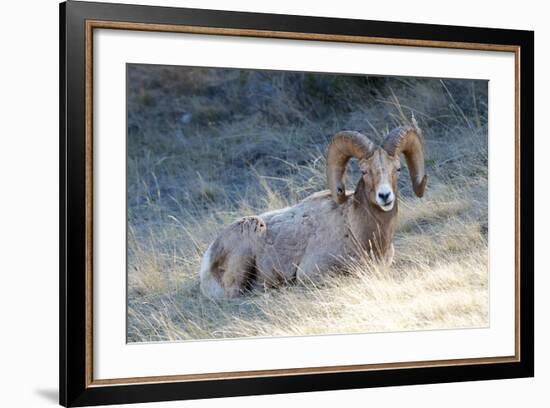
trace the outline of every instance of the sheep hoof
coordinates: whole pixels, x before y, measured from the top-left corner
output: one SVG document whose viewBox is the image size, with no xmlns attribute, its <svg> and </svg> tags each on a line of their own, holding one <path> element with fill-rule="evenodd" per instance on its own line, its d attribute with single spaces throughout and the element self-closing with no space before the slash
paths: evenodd
<svg viewBox="0 0 550 408">
<path fill-rule="evenodd" d="M 248 216 L 242 218 L 239 223 L 241 229 L 241 233 L 244 233 L 261 235 L 265 234 L 267 230 L 267 226 L 264 220 L 257 216 Z"/>
</svg>

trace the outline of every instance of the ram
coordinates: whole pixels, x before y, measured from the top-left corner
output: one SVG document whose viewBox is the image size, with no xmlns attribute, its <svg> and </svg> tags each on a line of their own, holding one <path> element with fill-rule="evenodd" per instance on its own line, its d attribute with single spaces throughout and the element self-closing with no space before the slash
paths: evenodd
<svg viewBox="0 0 550 408">
<path fill-rule="evenodd" d="M 200 271 L 201 291 L 207 296 L 214 299 L 236 297 L 251 289 L 275 287 L 287 282 L 297 280 L 319 280 L 329 271 L 345 269 L 346 262 L 365 253 L 374 260 L 391 263 L 394 253 L 393 240 L 398 212 L 397 197 L 397 181 L 400 170 L 400 155 L 404 155 L 409 171 L 413 189 L 418 198 L 423 196 L 427 179 L 425 174 L 422 135 L 413 116 L 412 126 L 397 127 L 388 133 L 381 146 L 377 146 L 361 133 L 352 131 L 342 131 L 333 136 L 328 148 L 326 171 L 329 190 L 316 193 L 293 206 L 255 216 L 244 217 L 226 227 L 211 244 L 203 256 Z M 344 181 L 347 163 L 352 158 L 357 159 L 362 174 L 354 191 L 346 191 Z"/>
</svg>

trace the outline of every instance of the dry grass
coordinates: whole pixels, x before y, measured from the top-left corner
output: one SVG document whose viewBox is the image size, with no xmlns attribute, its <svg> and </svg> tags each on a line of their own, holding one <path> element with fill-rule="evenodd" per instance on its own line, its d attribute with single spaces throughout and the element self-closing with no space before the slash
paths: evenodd
<svg viewBox="0 0 550 408">
<path fill-rule="evenodd" d="M 273 336 L 478 327 L 488 324 L 486 83 L 455 81 L 388 79 L 338 81 L 332 77 L 327 84 L 338 91 L 325 92 L 323 79 L 303 90 L 312 78 L 260 75 L 243 77 L 243 71 L 206 71 L 159 67 L 136 67 L 130 73 L 128 186 L 129 218 L 128 245 L 128 340 L 132 342 L 263 336 Z M 200 257 L 222 226 L 237 218 L 292 204 L 313 192 L 325 189 L 324 151 L 331 133 L 346 128 L 362 130 L 379 139 L 388 127 L 406 121 L 413 110 L 424 130 L 429 183 L 425 199 L 413 198 L 406 171 L 400 181 L 399 226 L 395 238 L 396 258 L 391 268 L 360 262 L 350 266 L 351 275 L 331 274 L 322 285 L 302 282 L 232 300 L 213 302 L 200 295 L 198 273 Z M 333 109 L 340 93 L 346 94 L 346 104 Z M 261 102 L 263 89 L 269 87 L 269 100 Z M 258 96 L 253 107 L 243 94 Z"/>
</svg>

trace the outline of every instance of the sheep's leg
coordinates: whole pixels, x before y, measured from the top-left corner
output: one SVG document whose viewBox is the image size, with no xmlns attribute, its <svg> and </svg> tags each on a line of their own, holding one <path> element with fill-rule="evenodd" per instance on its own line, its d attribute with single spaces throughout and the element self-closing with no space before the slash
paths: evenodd
<svg viewBox="0 0 550 408">
<path fill-rule="evenodd" d="M 297 266 L 296 273 L 296 280 L 299 282 L 318 282 L 323 275 L 329 272 L 330 264 L 330 259 L 322 255 L 316 254 L 309 257 L 304 258 L 301 263 Z"/>
<path fill-rule="evenodd" d="M 237 297 L 241 292 L 249 286 L 250 281 L 255 274 L 255 259 L 251 250 L 242 246 L 229 253 L 222 254 L 214 252 L 210 249 L 206 252 L 202 263 L 200 275 L 201 281 L 201 289 L 204 294 L 212 299 L 231 298 Z"/>
<path fill-rule="evenodd" d="M 251 281 L 256 275 L 255 251 L 256 244 L 266 232 L 266 224 L 260 217 L 252 216 L 243 218 L 229 226 L 216 240 L 209 249 L 203 258 L 203 263 L 201 267 L 201 286 L 204 294 L 212 298 L 231 298 L 239 296 L 244 290 L 250 287 Z"/>
<path fill-rule="evenodd" d="M 387 252 L 386 252 L 384 261 L 387 266 L 391 266 L 394 257 L 395 251 L 393 243 L 391 243 L 389 247 Z"/>
<path fill-rule="evenodd" d="M 222 281 L 227 297 L 236 297 L 245 289 L 251 287 L 251 282 L 257 274 L 255 256 L 255 247 L 258 239 L 262 238 L 265 234 L 267 229 L 266 224 L 262 218 L 257 216 L 247 216 L 236 222 L 232 231 L 232 239 L 241 244 L 237 246 L 237 250 L 229 257 L 227 264 L 227 269 L 222 277 Z"/>
<path fill-rule="evenodd" d="M 227 268 L 221 278 L 226 298 L 233 298 L 239 296 L 249 285 L 251 280 L 255 274 L 255 261 L 254 257 L 250 251 L 246 251 L 246 253 L 235 253 L 229 256 L 227 263 Z"/>
</svg>

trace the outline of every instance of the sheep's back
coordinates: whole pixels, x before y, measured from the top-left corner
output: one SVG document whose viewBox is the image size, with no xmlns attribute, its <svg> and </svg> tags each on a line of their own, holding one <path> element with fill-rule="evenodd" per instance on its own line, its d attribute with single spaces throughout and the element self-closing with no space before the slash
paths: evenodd
<svg viewBox="0 0 550 408">
<path fill-rule="evenodd" d="M 342 207 L 337 205 L 331 198 L 328 190 L 311 195 L 296 205 L 261 214 L 260 218 L 266 223 L 266 231 L 263 238 L 264 244 L 260 249 L 256 259 L 257 265 L 264 275 L 268 275 L 273 279 L 292 279 L 296 274 L 296 269 L 306 255 L 330 251 L 339 252 L 345 232 L 342 211 Z"/>
</svg>

